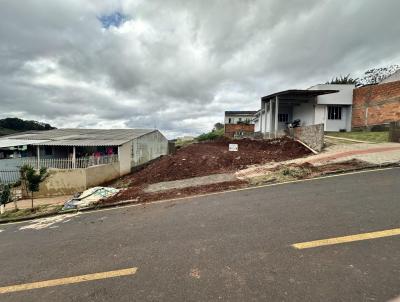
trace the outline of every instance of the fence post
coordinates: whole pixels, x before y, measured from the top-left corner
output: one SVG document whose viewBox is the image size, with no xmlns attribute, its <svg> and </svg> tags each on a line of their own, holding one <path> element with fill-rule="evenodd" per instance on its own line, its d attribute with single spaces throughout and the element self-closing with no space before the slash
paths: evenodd
<svg viewBox="0 0 400 302">
<path fill-rule="evenodd" d="M 40 146 L 37 146 L 37 168 L 39 171 L 40 167 Z"/>
<path fill-rule="evenodd" d="M 76 148 L 77 147 L 73 146 L 72 162 L 72 168 L 75 169 L 76 169 Z"/>
</svg>

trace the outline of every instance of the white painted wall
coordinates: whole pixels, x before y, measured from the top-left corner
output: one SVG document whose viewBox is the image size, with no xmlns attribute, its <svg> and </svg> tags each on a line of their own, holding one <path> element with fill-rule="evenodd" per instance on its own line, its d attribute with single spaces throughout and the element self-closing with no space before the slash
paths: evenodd
<svg viewBox="0 0 400 302">
<path fill-rule="evenodd" d="M 321 84 L 310 87 L 309 90 L 339 90 L 339 92 L 325 95 L 317 96 L 317 104 L 327 104 L 348 105 L 352 105 L 353 99 L 353 90 L 356 86 L 353 84 Z"/>
<path fill-rule="evenodd" d="M 342 129 L 346 129 L 346 131 L 350 131 L 351 129 L 351 124 L 349 124 L 349 118 L 351 121 L 351 106 L 342 106 L 342 116 L 341 120 L 329 120 L 326 114 L 326 122 L 325 131 L 338 131 Z"/>
<path fill-rule="evenodd" d="M 315 105 L 315 116 L 314 118 L 315 124 L 324 124 L 324 131 L 326 131 L 326 127 L 327 111 L 327 106 L 325 105 Z"/>
<path fill-rule="evenodd" d="M 303 104 L 293 106 L 293 120 L 298 119 L 300 119 L 300 124 L 301 126 L 305 126 L 314 124 L 314 118 L 315 112 L 314 105 L 311 103 L 301 103 Z"/>
<path fill-rule="evenodd" d="M 168 141 L 159 131 L 155 131 L 148 134 L 146 134 L 132 141 L 132 167 L 140 165 L 145 163 L 151 160 L 159 157 L 162 155 L 168 154 Z"/>
</svg>

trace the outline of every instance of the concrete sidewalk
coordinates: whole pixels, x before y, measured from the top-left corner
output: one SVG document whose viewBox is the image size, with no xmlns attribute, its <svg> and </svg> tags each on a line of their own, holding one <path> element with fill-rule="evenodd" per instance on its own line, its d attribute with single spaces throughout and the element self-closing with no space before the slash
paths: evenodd
<svg viewBox="0 0 400 302">
<path fill-rule="evenodd" d="M 396 163 L 400 163 L 400 144 L 396 143 L 381 143 L 379 144 L 375 143 L 371 144 L 367 143 L 341 144 L 339 143 L 328 146 L 324 150 L 324 151 L 319 154 L 283 162 L 274 162 L 263 165 L 252 167 L 238 171 L 236 175 L 239 179 L 256 177 L 264 174 L 271 169 L 277 167 L 278 165 L 291 164 L 301 164 L 307 162 L 316 166 L 347 161 L 355 159 L 366 162 L 372 165 L 378 165 Z"/>
<path fill-rule="evenodd" d="M 186 179 L 171 181 L 161 182 L 148 185 L 148 186 L 144 191 L 148 193 L 152 193 L 162 191 L 174 189 L 181 189 L 189 187 L 209 185 L 212 184 L 225 182 L 237 180 L 233 173 L 225 173 L 223 174 L 216 174 L 199 177 L 195 177 Z"/>
<path fill-rule="evenodd" d="M 63 195 L 65 196 L 60 196 L 44 198 L 38 198 L 34 199 L 34 205 L 35 207 L 45 205 L 52 205 L 52 206 L 65 204 L 64 203 L 64 202 L 72 198 L 72 195 Z M 31 208 L 31 200 L 29 199 L 22 199 L 24 200 L 19 200 L 17 201 L 17 205 L 19 209 L 24 209 Z M 6 204 L 5 210 L 13 210 L 14 208 L 14 202 Z"/>
</svg>

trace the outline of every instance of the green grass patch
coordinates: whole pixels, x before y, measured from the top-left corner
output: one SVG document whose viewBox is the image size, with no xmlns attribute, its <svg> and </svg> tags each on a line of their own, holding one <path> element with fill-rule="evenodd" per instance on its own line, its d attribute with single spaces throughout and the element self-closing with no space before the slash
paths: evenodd
<svg viewBox="0 0 400 302">
<path fill-rule="evenodd" d="M 326 134 L 330 136 L 357 140 L 364 141 L 380 143 L 384 142 L 388 142 L 389 138 L 389 133 L 388 131 L 378 132 L 358 131 L 355 131 L 351 132 L 327 132 Z"/>
</svg>

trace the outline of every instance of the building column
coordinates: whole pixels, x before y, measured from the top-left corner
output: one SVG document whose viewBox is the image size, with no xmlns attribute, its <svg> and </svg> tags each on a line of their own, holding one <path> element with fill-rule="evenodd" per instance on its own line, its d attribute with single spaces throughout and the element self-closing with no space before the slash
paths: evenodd
<svg viewBox="0 0 400 302">
<path fill-rule="evenodd" d="M 262 107 L 263 102 L 261 100 L 261 105 L 260 116 L 259 120 L 260 126 L 260 133 L 263 134 L 263 126 L 262 121 L 263 123 L 262 113 L 263 105 Z"/>
<path fill-rule="evenodd" d="M 272 100 L 270 100 L 269 103 L 268 121 L 269 125 L 269 136 L 267 137 L 271 138 L 272 126 L 272 108 L 273 108 L 272 104 Z"/>
<path fill-rule="evenodd" d="M 274 120 L 275 124 L 275 138 L 277 138 L 278 130 L 278 118 L 279 104 L 279 100 L 278 96 L 276 96 L 275 103 L 275 122 Z"/>
<path fill-rule="evenodd" d="M 264 104 L 265 117 L 264 132 L 265 134 L 267 130 L 267 105 L 268 105 L 266 101 Z"/>
<path fill-rule="evenodd" d="M 76 169 L 76 148 L 77 147 L 73 146 L 72 161 L 72 168 L 75 169 Z"/>
<path fill-rule="evenodd" d="M 37 157 L 37 169 L 39 170 L 41 168 L 40 165 L 40 146 L 37 146 L 37 151 L 36 149 Z"/>
</svg>

